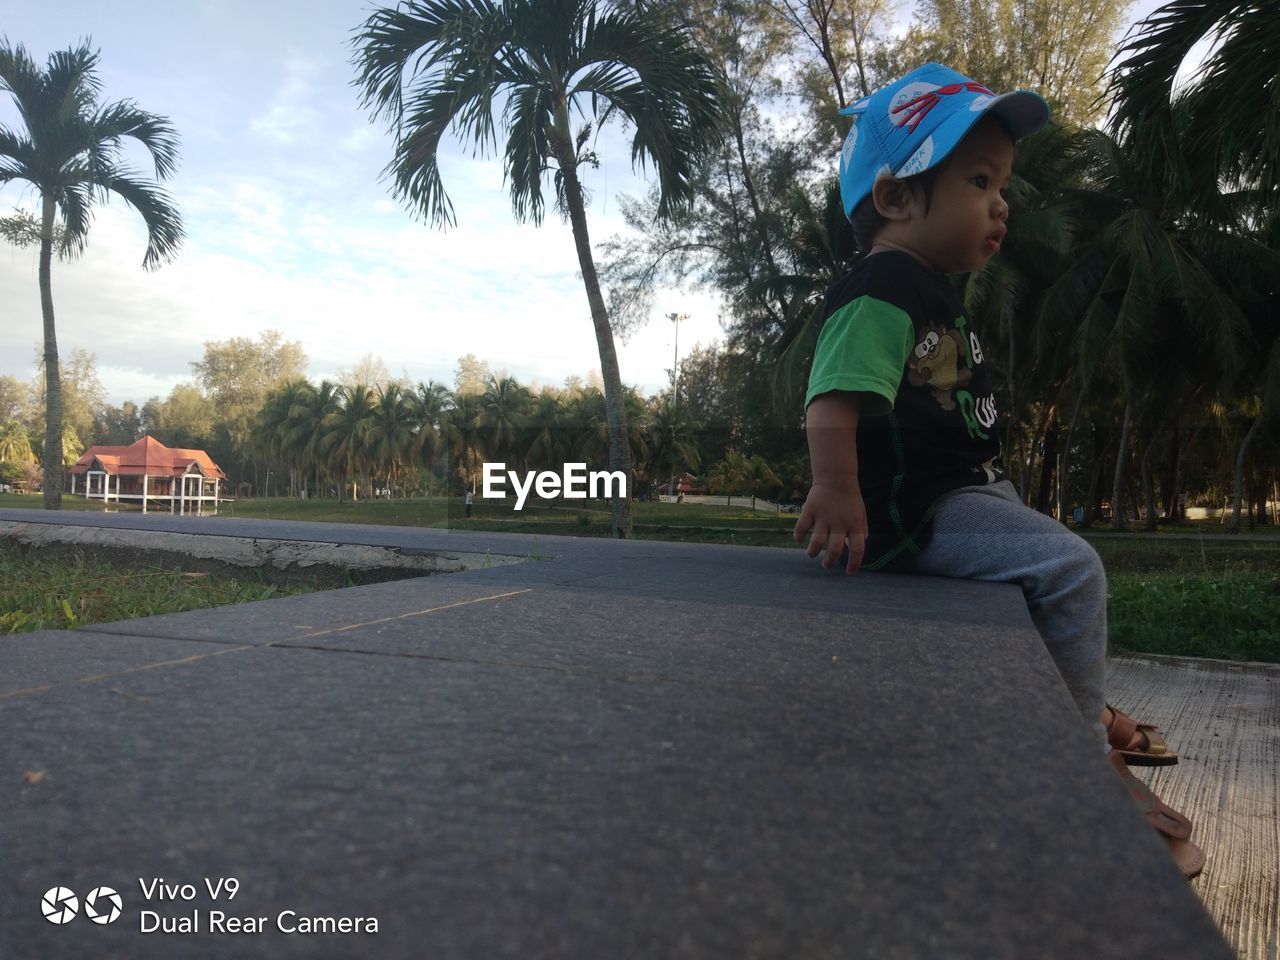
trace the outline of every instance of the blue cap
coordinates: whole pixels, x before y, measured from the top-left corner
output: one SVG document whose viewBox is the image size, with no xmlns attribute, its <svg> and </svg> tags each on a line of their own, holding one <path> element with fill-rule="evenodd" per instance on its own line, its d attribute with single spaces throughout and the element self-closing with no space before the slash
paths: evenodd
<svg viewBox="0 0 1280 960">
<path fill-rule="evenodd" d="M 845 216 L 850 219 L 856 206 L 869 195 L 878 176 L 902 178 L 923 172 L 941 163 L 986 113 L 1001 115 L 1016 140 L 1041 129 L 1049 118 L 1049 107 L 1036 92 L 1022 90 L 998 96 L 981 84 L 941 64 L 929 62 L 839 112 L 855 118 L 841 152 L 839 174 Z"/>
</svg>

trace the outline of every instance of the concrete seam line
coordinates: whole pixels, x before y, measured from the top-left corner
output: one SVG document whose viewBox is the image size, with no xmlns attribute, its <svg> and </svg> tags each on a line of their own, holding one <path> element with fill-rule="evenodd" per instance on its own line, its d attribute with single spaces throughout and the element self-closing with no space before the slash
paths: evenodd
<svg viewBox="0 0 1280 960">
<path fill-rule="evenodd" d="M 0 700 L 13 699 L 23 695 L 49 691 L 60 687 L 99 681 L 151 669 L 193 662 L 216 656 L 247 650 L 258 649 L 256 645 L 243 645 L 190 656 L 190 657 L 141 665 L 112 672 L 76 678 L 70 681 L 48 684 L 42 686 L 27 688 L 0 694 Z"/>
<path fill-rule="evenodd" d="M 464 600 L 422 610 L 407 613 L 315 632 L 270 642 L 261 646 L 274 646 L 281 643 L 313 638 L 379 624 L 410 618 L 444 610 L 518 595 L 532 592 L 532 587 L 494 595 Z"/>
<path fill-rule="evenodd" d="M 142 634 L 126 629 L 117 630 L 101 629 L 116 624 L 134 624 L 139 619 L 152 619 L 157 616 L 173 615 L 197 611 L 176 611 L 171 614 L 157 614 L 150 617 L 108 622 L 74 629 L 66 631 L 79 636 L 96 635 L 104 638 L 121 639 L 161 640 L 179 643 L 203 643 L 222 647 L 229 646 L 239 647 L 243 645 L 240 641 L 211 639 L 207 637 L 173 636 L 165 634 Z M 0 636 L 0 641 L 21 637 L 22 633 Z"/>
<path fill-rule="evenodd" d="M 438 611 L 532 592 L 532 588 L 519 590 L 446 604 L 436 607 L 363 623 L 359 623 L 256 645 L 242 645 L 195 655 L 184 658 L 147 664 L 107 673 L 82 677 L 69 681 L 22 689 L 0 694 L 0 701 L 16 698 L 23 695 L 44 692 L 60 687 L 83 683 L 95 682 L 146 670 L 189 663 L 224 654 L 273 647 L 288 640 L 301 640 L 431 613 Z"/>
</svg>

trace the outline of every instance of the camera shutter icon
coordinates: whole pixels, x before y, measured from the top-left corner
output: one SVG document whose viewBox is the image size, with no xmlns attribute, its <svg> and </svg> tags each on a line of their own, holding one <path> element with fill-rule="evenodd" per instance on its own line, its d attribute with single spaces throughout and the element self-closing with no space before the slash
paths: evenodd
<svg viewBox="0 0 1280 960">
<path fill-rule="evenodd" d="M 50 889 L 43 896 L 41 905 L 43 914 L 48 921 L 55 924 L 63 924 L 68 922 L 76 916 L 79 908 L 79 903 L 77 898 L 71 890 L 65 887 L 58 886 Z"/>
<path fill-rule="evenodd" d="M 84 907 L 85 914 L 89 919 L 98 924 L 107 924 L 115 921 L 120 916 L 122 909 L 122 901 L 120 895 L 110 887 L 103 886 L 94 889 L 86 896 Z"/>
</svg>

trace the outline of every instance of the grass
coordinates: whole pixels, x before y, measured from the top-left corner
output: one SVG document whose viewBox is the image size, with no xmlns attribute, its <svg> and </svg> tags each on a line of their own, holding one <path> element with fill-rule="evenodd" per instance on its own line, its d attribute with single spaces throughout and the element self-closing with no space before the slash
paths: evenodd
<svg viewBox="0 0 1280 960">
<path fill-rule="evenodd" d="M 308 585 L 273 586 L 252 573 L 234 578 L 198 572 L 185 572 L 170 565 L 116 565 L 80 551 L 36 552 L 0 539 L 0 634 L 74 627 L 307 592 L 316 588 Z"/>
<path fill-rule="evenodd" d="M 1280 662 L 1280 529 L 1259 526 L 1263 540 L 1205 540 L 1198 536 L 1222 533 L 1221 523 L 1211 519 L 1149 533 L 1110 534 L 1107 530 L 1085 531 L 1083 536 L 1097 549 L 1109 574 L 1109 630 L 1115 650 Z M 266 584 L 171 572 L 167 582 L 152 569 L 138 574 L 157 588 L 153 595 L 131 581 L 103 580 L 110 574 L 67 573 L 63 588 L 51 579 L 42 587 L 27 586 L 37 575 L 0 568 L 0 633 L 29 612 L 24 629 L 74 625 L 259 598 L 284 592 Z M 606 504 L 589 501 L 580 506 L 531 500 L 523 511 L 477 501 L 473 519 L 463 520 L 459 499 L 432 498 L 346 502 L 267 498 L 224 503 L 220 516 L 466 529 L 539 535 L 610 536 L 610 516 Z M 635 503 L 635 535 L 639 539 L 790 547 L 795 516 L 716 505 Z M 0 495 L 0 506 L 39 507 L 38 497 Z M 123 594 L 122 613 L 108 613 L 105 592 Z M 64 497 L 64 504 L 71 509 L 102 509 L 77 497 Z M 69 593 L 78 579 L 99 582 L 93 590 Z"/>
<path fill-rule="evenodd" d="M 43 509 L 43 503 L 42 496 L 38 493 L 19 494 L 7 493 L 0 493 L 0 508 L 39 510 Z M 91 501 L 79 496 L 64 495 L 62 506 L 63 510 L 95 512 L 103 512 L 103 507 L 101 501 Z"/>
<path fill-rule="evenodd" d="M 1108 571 L 1108 615 L 1111 644 L 1117 650 L 1280 663 L 1280 541 L 1247 542 L 1089 537 Z"/>
</svg>

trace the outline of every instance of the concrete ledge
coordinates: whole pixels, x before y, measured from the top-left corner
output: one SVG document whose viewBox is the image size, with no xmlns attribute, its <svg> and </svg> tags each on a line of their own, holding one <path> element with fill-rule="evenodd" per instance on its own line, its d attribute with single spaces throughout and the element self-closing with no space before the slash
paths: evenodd
<svg viewBox="0 0 1280 960">
<path fill-rule="evenodd" d="M 522 562 L 525 557 L 487 552 L 449 551 L 349 543 L 214 535 L 87 526 L 65 526 L 54 524 L 0 520 L 0 536 L 32 549 L 82 548 L 119 560 L 155 560 L 159 557 L 188 569 L 258 570 L 281 582 L 318 580 L 331 586 L 347 582 L 348 575 L 361 582 L 455 572 Z"/>
<path fill-rule="evenodd" d="M 510 564 L 123 623 L 106 630 L 0 638 L 0 799 L 0 957 L 18 960 L 287 958 L 703 960 L 958 960 L 1231 958 L 1231 951 L 1092 741 L 1031 623 L 1017 586 L 871 574 L 848 578 L 808 563 L 798 550 L 549 538 L 529 550 L 544 562 Z M 348 532 L 363 542 L 444 552 L 516 554 L 528 540 L 509 535 L 360 527 Z M 118 922 L 50 924 L 40 909 L 44 892 L 63 885 L 81 899 L 105 884 L 125 901 Z M 340 543 L 343 527 L 204 520 L 198 530 Z M 317 917 L 378 918 L 378 932 L 298 936 L 277 927 L 282 911 Z M 211 929 L 212 911 L 265 921 L 263 932 L 234 934 Z M 192 885 L 192 899 L 154 899 L 144 891 L 153 880 Z M 144 910 L 172 925 L 201 914 L 191 933 L 146 933 Z M 204 882 L 233 877 L 241 884 L 235 901 L 214 900 Z"/>
</svg>

